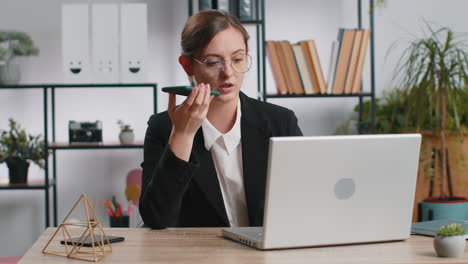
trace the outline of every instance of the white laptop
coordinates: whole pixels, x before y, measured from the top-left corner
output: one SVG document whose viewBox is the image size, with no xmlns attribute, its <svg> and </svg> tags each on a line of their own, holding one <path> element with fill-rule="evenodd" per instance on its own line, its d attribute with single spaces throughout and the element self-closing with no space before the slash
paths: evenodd
<svg viewBox="0 0 468 264">
<path fill-rule="evenodd" d="M 410 232 L 421 140 L 421 134 L 401 134 L 397 135 L 363 135 L 341 136 L 299 137 L 279 137 L 270 139 L 264 217 L 263 227 L 241 227 L 224 229 L 222 233 L 225 237 L 259 249 L 269 249 L 335 245 L 403 240 L 409 238 Z"/>
</svg>

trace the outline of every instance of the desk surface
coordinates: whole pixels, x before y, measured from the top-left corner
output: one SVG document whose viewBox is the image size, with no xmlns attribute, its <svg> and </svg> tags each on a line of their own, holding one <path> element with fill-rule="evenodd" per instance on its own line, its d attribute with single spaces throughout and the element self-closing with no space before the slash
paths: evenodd
<svg viewBox="0 0 468 264">
<path fill-rule="evenodd" d="M 433 239 L 429 237 L 413 236 L 408 241 L 355 245 L 265 251 L 261 251 L 251 248 L 221 237 L 221 228 L 182 228 L 161 230 L 105 228 L 106 235 L 124 236 L 126 241 L 113 244 L 112 251 L 100 263 L 195 263 L 199 264 L 208 263 L 308 263 L 316 262 L 321 263 L 420 263 L 468 263 L 468 255 L 461 258 L 441 258 L 437 257 L 432 247 Z M 68 259 L 64 257 L 49 255 L 45 255 L 41 253 L 44 246 L 49 240 L 56 228 L 48 228 L 28 251 L 19 263 L 23 264 L 30 263 L 87 263 L 83 261 Z"/>
</svg>

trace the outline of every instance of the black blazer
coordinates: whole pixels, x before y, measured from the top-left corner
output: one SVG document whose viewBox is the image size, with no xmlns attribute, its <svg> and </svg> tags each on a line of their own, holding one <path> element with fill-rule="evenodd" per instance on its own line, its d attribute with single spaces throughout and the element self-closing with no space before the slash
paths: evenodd
<svg viewBox="0 0 468 264">
<path fill-rule="evenodd" d="M 229 223 L 211 153 L 205 149 L 203 133 L 201 127 L 196 133 L 189 162 L 180 159 L 175 156 L 167 144 L 172 128 L 172 123 L 166 111 L 150 117 L 144 143 L 144 160 L 141 165 L 143 170 L 142 189 L 139 208 L 144 223 L 151 228 L 180 227 L 220 227 L 229 226 Z M 249 221 L 251 226 L 262 226 L 264 205 L 269 139 L 273 136 L 302 136 L 302 132 L 298 126 L 297 119 L 291 110 L 275 105 L 250 98 L 241 92 L 240 96 L 241 110 L 241 132 L 243 175 Z"/>
</svg>

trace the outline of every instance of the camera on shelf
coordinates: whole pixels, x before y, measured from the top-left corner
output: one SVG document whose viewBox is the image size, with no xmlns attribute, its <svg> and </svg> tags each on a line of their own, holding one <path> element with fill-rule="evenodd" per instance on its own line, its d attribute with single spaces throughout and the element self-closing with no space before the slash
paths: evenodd
<svg viewBox="0 0 468 264">
<path fill-rule="evenodd" d="M 69 123 L 69 143 L 86 143 L 90 142 L 94 143 L 98 142 L 102 142 L 102 121 L 88 122 L 79 122 L 71 120 Z"/>
</svg>

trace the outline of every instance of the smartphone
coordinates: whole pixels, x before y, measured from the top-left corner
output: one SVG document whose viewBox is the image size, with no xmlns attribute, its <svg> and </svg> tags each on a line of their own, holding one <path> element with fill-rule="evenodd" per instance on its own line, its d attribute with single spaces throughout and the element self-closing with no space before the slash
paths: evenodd
<svg viewBox="0 0 468 264">
<path fill-rule="evenodd" d="M 119 241 L 124 241 L 124 237 L 118 236 L 107 236 L 108 239 L 110 243 L 121 242 Z M 68 238 L 66 241 L 67 245 L 73 245 L 72 241 L 79 246 L 81 246 L 81 244 L 78 244 L 80 237 L 74 237 L 71 242 Z M 91 235 L 88 239 L 83 242 L 82 243 L 83 244 L 82 246 L 85 247 L 92 247 Z M 98 246 L 99 242 L 97 241 L 101 241 L 101 236 L 99 235 L 95 235 L 96 239 L 94 242 L 94 246 Z M 104 238 L 103 237 L 104 244 L 107 244 L 107 240 Z M 65 241 L 63 240 L 60 241 L 61 244 L 65 244 Z"/>
<path fill-rule="evenodd" d="M 174 93 L 179 95 L 188 96 L 191 92 L 193 88 L 191 87 L 193 86 L 172 86 L 170 87 L 166 87 L 162 88 L 162 91 L 169 93 Z M 210 90 L 210 94 L 215 96 L 219 96 L 221 94 L 217 91 Z"/>
</svg>

